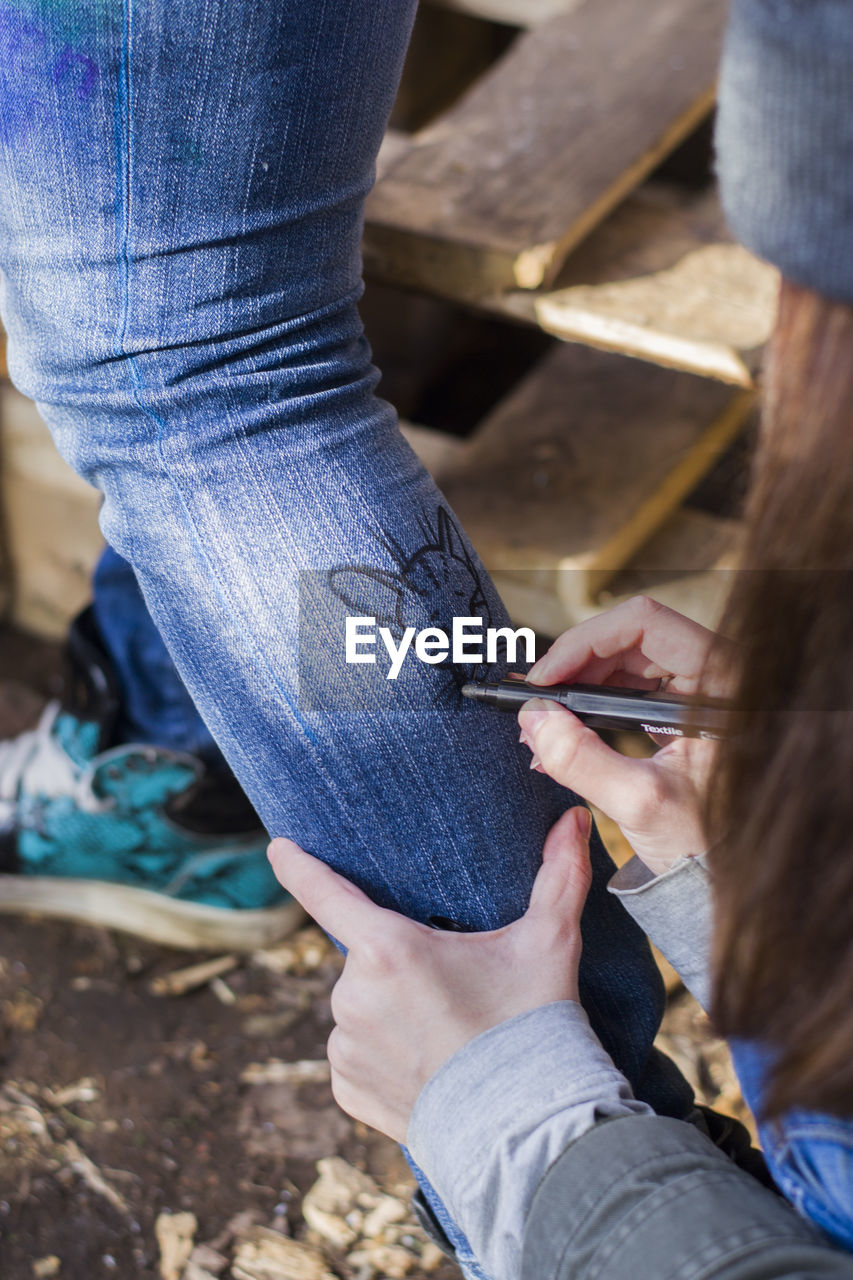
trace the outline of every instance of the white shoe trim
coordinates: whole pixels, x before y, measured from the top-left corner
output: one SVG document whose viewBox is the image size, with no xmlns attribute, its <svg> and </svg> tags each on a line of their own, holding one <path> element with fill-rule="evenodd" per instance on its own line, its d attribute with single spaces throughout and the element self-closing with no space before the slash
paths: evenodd
<svg viewBox="0 0 853 1280">
<path fill-rule="evenodd" d="M 150 890 L 101 881 L 22 875 L 0 875 L 0 913 L 37 915 L 121 930 L 164 945 L 188 949 L 251 951 L 269 946 L 293 932 L 307 917 L 298 903 L 291 899 L 278 906 L 264 909 L 229 909 L 178 900 Z"/>
</svg>

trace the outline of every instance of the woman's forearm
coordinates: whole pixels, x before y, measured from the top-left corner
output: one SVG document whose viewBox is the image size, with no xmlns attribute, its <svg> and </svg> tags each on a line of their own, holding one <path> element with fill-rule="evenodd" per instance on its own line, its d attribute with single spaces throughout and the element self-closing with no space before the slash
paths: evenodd
<svg viewBox="0 0 853 1280">
<path fill-rule="evenodd" d="M 674 968 L 688 989 L 706 1010 L 710 1006 L 710 964 L 712 937 L 712 906 L 710 878 L 705 856 L 682 859 L 664 874 L 655 876 L 636 856 L 623 866 L 610 882 L 609 888 Z"/>
<path fill-rule="evenodd" d="M 570 1000 L 542 1006 L 491 1029 L 467 1044 L 438 1071 L 422 1090 L 410 1123 L 407 1144 L 414 1159 L 438 1188 L 443 1200 L 471 1242 L 484 1267 L 495 1280 L 519 1280 L 524 1229 L 538 1186 L 565 1149 L 603 1119 L 652 1114 L 650 1107 L 634 1098 L 629 1084 L 600 1045 L 580 1005 Z"/>
</svg>

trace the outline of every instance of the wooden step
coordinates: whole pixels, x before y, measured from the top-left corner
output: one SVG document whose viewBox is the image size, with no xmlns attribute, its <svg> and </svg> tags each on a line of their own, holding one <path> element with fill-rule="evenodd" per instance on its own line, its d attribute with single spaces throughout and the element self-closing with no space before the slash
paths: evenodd
<svg viewBox="0 0 853 1280">
<path fill-rule="evenodd" d="M 597 604 L 606 609 L 636 594 L 647 594 L 709 627 L 715 627 L 718 623 L 737 568 L 744 535 L 743 522 L 684 507 L 674 515 L 636 554 L 629 563 L 598 596 Z"/>
<path fill-rule="evenodd" d="M 577 622 L 636 594 L 647 594 L 708 627 L 715 627 L 719 622 L 737 563 L 743 536 L 742 522 L 684 507 L 675 512 L 638 550 L 595 600 L 567 605 L 565 598 L 531 582 L 529 574 L 523 571 L 495 571 L 495 581 L 516 623 L 533 626 L 541 635 L 554 636 Z M 473 445 L 445 433 L 403 422 L 400 429 L 439 485 L 466 463 Z"/>
<path fill-rule="evenodd" d="M 401 421 L 400 430 L 423 464 L 437 482 L 441 483 L 445 476 L 460 465 L 467 452 L 466 442 L 448 433 Z"/>
<path fill-rule="evenodd" d="M 737 564 L 737 553 L 743 537 L 740 523 L 685 508 L 675 513 L 638 553 L 637 562 L 631 562 L 595 600 L 570 600 L 556 590 L 556 582 L 532 582 L 528 573 L 495 570 L 492 578 L 516 624 L 531 626 L 539 635 L 555 637 L 580 621 L 637 594 L 646 594 L 712 629 L 718 626 Z"/>
<path fill-rule="evenodd" d="M 365 252 L 368 269 L 381 278 L 462 298 L 478 298 L 513 287 L 536 288 L 553 280 L 568 253 L 705 117 L 711 108 L 726 8 L 725 0 L 650 0 L 638 10 L 635 0 L 580 0 L 573 11 L 548 20 L 518 37 L 506 54 L 445 114 L 413 136 L 411 148 L 395 160 L 368 198 Z"/>
<path fill-rule="evenodd" d="M 2 458 L 0 493 L 12 578 L 12 620 L 24 629 L 55 639 L 64 637 L 70 619 L 91 599 L 91 573 L 104 544 L 98 525 L 100 494 L 78 477 L 60 456 L 34 404 L 7 385 L 0 388 L 0 454 Z"/>
<path fill-rule="evenodd" d="M 697 191 L 651 178 L 604 221 L 567 261 L 552 288 L 538 292 L 512 291 L 484 302 L 491 309 L 538 326 L 561 339 L 626 354 L 745 387 L 753 385 L 763 347 L 773 330 L 778 290 L 778 271 L 730 241 L 715 187 Z"/>
<path fill-rule="evenodd" d="M 740 430 L 752 405 L 752 395 L 688 375 L 569 345 L 555 348 L 480 426 L 459 466 L 443 476 L 442 487 L 491 573 L 513 576 L 562 603 L 565 616 L 581 617 L 599 593 L 667 520 Z"/>
<path fill-rule="evenodd" d="M 418 7 L 391 116 L 391 125 L 410 134 L 424 127 L 453 106 L 478 78 L 485 74 L 497 59 L 505 53 L 518 31 L 512 26 L 485 21 L 454 6 L 423 4 Z"/>
<path fill-rule="evenodd" d="M 531 585 L 528 574 L 519 571 L 497 572 L 496 579 L 515 620 L 531 625 L 544 635 L 554 635 L 581 619 L 637 594 L 647 594 L 711 628 L 718 623 L 737 563 L 743 532 L 741 522 L 685 507 L 674 513 L 639 549 L 594 601 L 569 611 L 563 598 Z M 472 445 L 446 433 L 402 422 L 401 430 L 433 477 L 441 484 L 467 462 Z"/>
</svg>

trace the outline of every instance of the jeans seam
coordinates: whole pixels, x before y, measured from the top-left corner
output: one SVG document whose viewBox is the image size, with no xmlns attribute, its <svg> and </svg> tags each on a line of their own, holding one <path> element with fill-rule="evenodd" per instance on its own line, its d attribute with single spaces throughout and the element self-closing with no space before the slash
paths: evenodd
<svg viewBox="0 0 853 1280">
<path fill-rule="evenodd" d="M 132 97 L 130 54 L 132 31 L 132 0 L 124 0 L 122 8 L 122 42 L 118 77 L 115 116 L 116 184 L 116 229 L 120 262 L 119 283 L 120 310 L 115 343 L 115 354 L 129 359 L 125 347 L 129 314 L 129 247 L 131 204 L 130 178 L 132 155 Z"/>
<path fill-rule="evenodd" d="M 166 460 L 163 448 L 163 421 L 144 401 L 145 387 L 134 358 L 126 349 L 130 304 L 130 258 L 131 190 L 133 121 L 131 44 L 132 40 L 132 0 L 123 0 L 122 45 L 118 79 L 115 118 L 116 144 L 116 219 L 120 269 L 119 274 L 119 296 L 120 302 L 119 325 L 116 335 L 115 354 L 122 358 L 128 370 L 133 397 L 142 413 L 154 426 L 160 463 L 173 488 L 187 523 L 196 553 L 208 569 L 208 580 L 231 619 L 237 621 L 237 615 L 224 594 L 204 551 L 180 486 Z M 285 690 L 256 650 L 273 683 L 296 723 L 311 744 L 316 745 L 316 737 L 300 715 Z"/>
<path fill-rule="evenodd" d="M 239 622 L 239 615 L 226 596 L 206 554 L 182 490 L 167 462 L 163 446 L 164 421 L 144 400 L 145 384 L 132 354 L 126 350 L 130 307 L 130 283 L 131 261 L 129 248 L 131 217 L 133 115 L 131 57 L 132 19 L 132 0 L 124 0 L 122 47 L 116 104 L 117 200 L 117 226 L 119 243 L 120 271 L 119 277 L 121 326 L 116 336 L 116 355 L 122 358 L 127 368 L 133 397 L 141 412 L 154 426 L 158 457 L 164 473 L 172 487 L 185 520 L 195 553 L 206 568 L 207 580 L 232 622 Z M 317 745 L 317 737 L 302 717 L 254 641 L 250 640 L 254 654 L 307 742 L 314 749 Z M 316 749 L 314 753 L 315 768 L 327 784 L 331 797 L 351 830 L 358 831 L 359 825 L 355 815 L 348 812 Z M 383 867 L 376 865 L 382 880 L 386 880 Z"/>
</svg>

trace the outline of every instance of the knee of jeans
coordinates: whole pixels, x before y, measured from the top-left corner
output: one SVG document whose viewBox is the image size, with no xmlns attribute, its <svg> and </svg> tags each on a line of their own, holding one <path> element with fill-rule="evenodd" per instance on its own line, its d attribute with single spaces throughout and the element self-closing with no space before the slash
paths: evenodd
<svg viewBox="0 0 853 1280">
<path fill-rule="evenodd" d="M 295 311 L 293 297 L 269 292 L 242 308 L 217 298 L 202 321 L 193 317 L 194 303 L 158 310 L 155 301 L 129 307 L 123 322 L 111 331 L 101 321 L 105 308 L 93 304 L 89 325 L 76 307 L 42 327 L 37 320 L 12 336 L 10 367 L 18 387 L 39 403 L 63 455 L 84 476 L 107 463 L 147 465 L 146 453 L 172 443 L 208 448 L 233 441 L 234 436 L 288 427 L 317 441 L 336 435 L 344 426 L 376 418 L 370 404 L 378 378 L 358 315 L 360 279 L 348 292 L 324 298 L 321 285 L 311 290 L 318 305 Z"/>
</svg>

